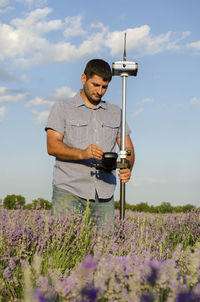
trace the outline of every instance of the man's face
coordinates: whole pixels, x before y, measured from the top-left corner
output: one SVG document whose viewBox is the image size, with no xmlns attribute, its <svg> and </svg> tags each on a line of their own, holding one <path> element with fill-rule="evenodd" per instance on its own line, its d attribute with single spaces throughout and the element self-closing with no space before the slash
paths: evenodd
<svg viewBox="0 0 200 302">
<path fill-rule="evenodd" d="M 103 78 L 97 75 L 95 75 L 92 77 L 88 79 L 87 78 L 85 74 L 83 74 L 81 78 L 81 79 L 83 86 L 83 91 L 85 95 L 85 96 L 89 102 L 95 105 L 96 104 L 99 102 L 105 93 L 108 87 L 109 81 L 104 81 Z"/>
</svg>

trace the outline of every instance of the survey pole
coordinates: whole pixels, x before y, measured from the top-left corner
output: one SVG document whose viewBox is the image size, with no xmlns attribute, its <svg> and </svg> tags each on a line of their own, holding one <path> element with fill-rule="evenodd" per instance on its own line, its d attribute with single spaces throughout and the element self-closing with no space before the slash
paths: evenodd
<svg viewBox="0 0 200 302">
<path fill-rule="evenodd" d="M 123 61 L 119 61 L 112 64 L 112 74 L 115 76 L 121 76 L 122 78 L 122 102 L 121 129 L 121 144 L 119 153 L 120 159 L 120 169 L 123 169 L 127 167 L 127 162 L 126 158 L 127 154 L 126 145 L 126 85 L 127 77 L 130 76 L 136 76 L 137 74 L 138 68 L 138 64 L 134 62 L 126 61 L 126 34 L 125 32 L 124 39 L 124 48 Z M 125 185 L 126 184 L 121 181 L 120 182 L 120 219 L 124 221 L 125 215 Z"/>
</svg>

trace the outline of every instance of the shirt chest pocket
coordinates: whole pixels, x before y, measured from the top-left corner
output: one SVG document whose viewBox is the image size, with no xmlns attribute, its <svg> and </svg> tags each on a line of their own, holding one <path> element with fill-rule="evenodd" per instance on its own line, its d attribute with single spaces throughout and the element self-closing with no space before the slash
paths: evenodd
<svg viewBox="0 0 200 302">
<path fill-rule="evenodd" d="M 65 143 L 69 145 L 70 147 L 79 148 L 86 148 L 88 145 L 88 132 L 89 130 L 88 121 L 80 120 L 71 120 L 67 122 L 65 132 Z"/>
<path fill-rule="evenodd" d="M 118 137 L 119 126 L 119 122 L 114 120 L 115 121 L 104 121 L 102 124 L 102 135 L 106 144 L 106 145 L 108 149 L 114 147 L 112 146 L 116 143 L 117 135 Z"/>
</svg>

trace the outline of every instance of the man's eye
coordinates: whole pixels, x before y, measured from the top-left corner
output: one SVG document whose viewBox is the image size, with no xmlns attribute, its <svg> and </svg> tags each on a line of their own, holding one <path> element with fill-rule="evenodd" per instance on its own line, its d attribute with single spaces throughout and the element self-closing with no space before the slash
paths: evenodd
<svg viewBox="0 0 200 302">
<path fill-rule="evenodd" d="M 101 85 L 93 83 L 93 86 L 96 87 L 100 87 Z M 108 85 L 104 85 L 103 87 L 102 85 L 102 89 L 107 89 Z"/>
</svg>

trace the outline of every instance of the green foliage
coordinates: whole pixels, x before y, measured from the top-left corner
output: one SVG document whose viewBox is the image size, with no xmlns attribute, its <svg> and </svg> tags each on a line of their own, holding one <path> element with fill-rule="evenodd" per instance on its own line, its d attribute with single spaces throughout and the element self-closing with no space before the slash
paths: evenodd
<svg viewBox="0 0 200 302">
<path fill-rule="evenodd" d="M 83 216 L 77 213 L 71 215 L 71 225 L 63 234 L 62 229 L 58 231 L 62 234 L 58 240 L 54 245 L 53 250 L 49 249 L 48 254 L 43 264 L 43 273 L 47 273 L 49 264 L 49 259 L 53 259 L 51 265 L 52 267 L 57 269 L 59 268 L 62 272 L 73 269 L 78 263 L 82 261 L 85 256 L 92 253 L 92 243 L 93 237 L 95 233 L 92 227 L 90 216 L 89 199 L 87 199 L 87 206 L 85 212 Z"/>
<path fill-rule="evenodd" d="M 30 203 L 26 205 L 25 205 L 23 209 L 26 210 L 32 210 L 33 209 L 33 205 L 34 204 Z"/>
<path fill-rule="evenodd" d="M 3 204 L 4 208 L 9 209 L 16 209 L 21 206 L 23 207 L 25 204 L 25 198 L 23 196 L 19 195 L 14 195 L 15 194 L 11 195 L 7 195 L 4 199 Z"/>
<path fill-rule="evenodd" d="M 193 205 L 189 204 L 186 205 L 181 208 L 184 208 L 184 212 L 192 211 L 196 209 L 195 208 Z"/>
<path fill-rule="evenodd" d="M 147 203 L 141 202 L 143 203 L 141 203 L 136 206 L 137 210 L 137 211 L 142 212 L 148 212 L 149 211 L 149 207 Z"/>
<path fill-rule="evenodd" d="M 199 209 L 194 206 L 190 204 L 188 204 L 184 206 L 173 206 L 168 202 L 162 202 L 161 205 L 157 206 L 152 206 L 154 205 L 149 206 L 147 202 L 143 202 L 135 205 L 131 205 L 127 203 L 125 205 L 125 209 L 128 210 L 138 212 L 158 213 L 164 214 L 167 213 L 185 213 L 189 212 L 196 211 Z M 120 208 L 120 204 L 119 201 L 116 201 L 115 204 L 115 208 L 118 209 Z"/>
<path fill-rule="evenodd" d="M 37 210 L 42 209 L 47 210 L 51 210 L 52 206 L 51 202 L 49 202 L 49 201 L 42 198 L 38 198 L 34 200 L 33 199 L 32 203 L 30 203 L 24 206 L 24 209 L 29 210 L 33 210 L 31 209 Z"/>
<path fill-rule="evenodd" d="M 115 209 L 119 209 L 120 208 L 120 204 L 119 201 L 115 201 Z M 126 204 L 126 208 L 127 210 L 127 205 L 130 206 L 128 205 L 130 204 Z"/>
<path fill-rule="evenodd" d="M 173 208 L 169 202 L 163 202 L 158 208 L 159 213 L 172 213 L 173 212 Z"/>
<path fill-rule="evenodd" d="M 147 202 L 140 202 L 142 203 L 134 204 L 136 205 L 126 203 L 125 206 L 126 210 L 128 210 L 138 212 L 159 213 L 163 214 L 168 213 L 185 213 L 194 211 L 198 211 L 200 208 L 196 208 L 193 204 L 189 204 L 182 206 L 173 206 L 168 202 L 162 202 L 161 205 L 157 206 L 150 205 L 149 206 Z M 51 210 L 52 206 L 52 203 L 47 200 L 43 198 L 38 198 L 34 200 L 30 203 L 26 205 L 25 204 L 25 198 L 20 195 L 16 195 L 12 194 L 14 195 L 7 195 L 4 200 L 3 203 L 4 208 L 9 209 L 16 209 L 20 206 L 21 206 L 26 210 L 39 210 L 37 209 Z M 119 201 L 115 201 L 115 209 L 119 209 L 120 205 Z"/>
<path fill-rule="evenodd" d="M 32 201 L 32 203 L 33 207 L 31 208 L 36 209 L 41 209 L 50 210 L 52 208 L 52 204 L 48 201 L 42 198 L 39 198 Z"/>
</svg>

